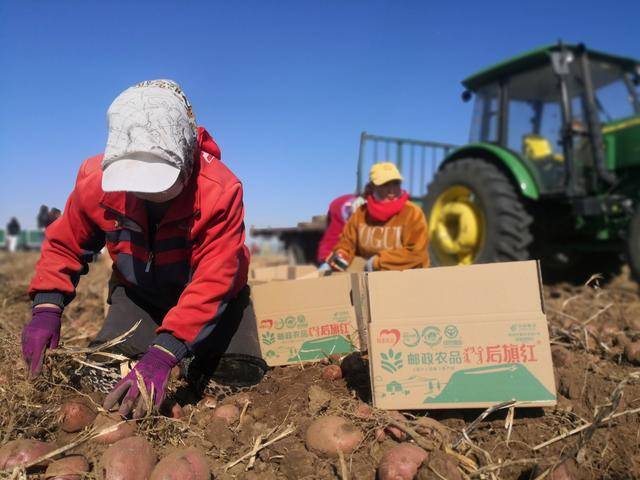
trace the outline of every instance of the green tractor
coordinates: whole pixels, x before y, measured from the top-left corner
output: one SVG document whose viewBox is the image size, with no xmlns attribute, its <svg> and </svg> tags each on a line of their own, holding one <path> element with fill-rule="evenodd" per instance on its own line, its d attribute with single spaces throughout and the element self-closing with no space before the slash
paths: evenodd
<svg viewBox="0 0 640 480">
<path fill-rule="evenodd" d="M 625 252 L 633 274 L 640 274 L 640 211 L 637 207 L 640 196 L 640 99 L 637 86 L 640 78 L 640 61 L 591 50 L 582 45 L 558 45 L 538 49 L 483 70 L 463 81 L 465 101 L 475 96 L 470 143 L 450 152 L 443 161 L 429 186 L 424 204 L 430 228 L 433 264 L 447 265 L 541 258 L 549 268 L 587 264 L 594 268 L 618 265 Z"/>
<path fill-rule="evenodd" d="M 382 159 L 394 161 L 403 173 L 406 186 L 414 201 L 421 202 L 426 213 L 431 237 L 431 256 L 433 265 L 457 265 L 541 258 L 547 273 L 586 269 L 614 271 L 625 255 L 635 276 L 640 277 L 640 99 L 639 91 L 640 61 L 591 50 L 582 45 L 558 45 L 537 49 L 488 68 L 464 80 L 463 100 L 475 99 L 469 144 L 462 147 L 440 143 L 362 134 L 358 170 L 358 191 L 362 190 L 368 165 Z"/>
<path fill-rule="evenodd" d="M 464 101 L 475 97 L 469 144 L 464 146 L 362 133 L 360 140 L 356 192 L 363 191 L 370 165 L 382 160 L 395 162 L 405 179 L 403 184 L 415 202 L 422 204 L 429 224 L 432 265 L 455 265 L 540 258 L 546 273 L 614 272 L 626 258 L 636 279 L 640 276 L 640 61 L 588 49 L 583 45 L 559 44 L 537 49 L 487 68 L 464 80 Z M 311 232 L 316 235 L 309 243 L 309 229 L 286 229 L 289 237 L 282 237 L 287 245 L 304 244 L 314 255 L 317 242 L 324 228 L 323 224 Z M 264 229 L 253 234 L 279 234 L 273 229 Z M 308 253 L 299 261 L 314 262 L 314 257 Z"/>
</svg>

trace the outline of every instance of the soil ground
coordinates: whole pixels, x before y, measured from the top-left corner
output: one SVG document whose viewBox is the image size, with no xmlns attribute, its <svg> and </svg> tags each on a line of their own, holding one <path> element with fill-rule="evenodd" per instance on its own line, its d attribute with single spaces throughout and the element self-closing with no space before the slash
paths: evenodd
<svg viewBox="0 0 640 480">
<path fill-rule="evenodd" d="M 415 437 L 428 447 L 429 434 L 419 428 L 421 415 L 441 421 L 443 445 L 433 441 L 431 449 L 446 451 L 460 474 L 472 478 L 532 479 L 545 478 L 623 479 L 640 478 L 640 413 L 640 383 L 637 379 L 640 370 L 633 365 L 635 340 L 640 340 L 640 298 L 637 287 L 624 272 L 604 286 L 594 279 L 587 285 L 558 284 L 546 285 L 544 295 L 553 346 L 559 403 L 556 408 L 516 409 L 512 423 L 506 410 L 494 413 L 474 427 L 469 427 L 482 411 L 456 411 L 404 412 L 403 423 L 422 433 Z M 221 404 L 235 403 L 245 410 L 240 420 L 227 427 L 211 420 L 213 402 L 199 402 L 182 394 L 173 397 L 181 406 L 181 419 L 157 416 L 138 422 L 137 431 L 151 441 L 159 458 L 181 445 L 197 446 L 205 451 L 215 479 L 332 479 L 336 478 L 373 479 L 383 452 L 399 442 L 387 434 L 385 439 L 376 439 L 376 430 L 389 425 L 389 413 L 374 410 L 367 419 L 355 413 L 362 401 L 353 387 L 354 377 L 329 381 L 321 377 L 323 365 L 275 368 L 255 390 L 222 400 Z M 30 316 L 30 305 L 26 290 L 38 255 L 31 253 L 7 254 L 0 251 L 0 409 L 0 445 L 17 438 L 34 438 L 65 446 L 82 434 L 65 434 L 59 427 L 59 407 L 65 398 L 88 392 L 79 392 L 65 371 L 54 365 L 38 382 L 27 382 L 20 355 L 20 330 Z M 104 314 L 104 288 L 109 275 L 109 265 L 97 262 L 79 284 L 77 297 L 64 312 L 62 339 L 64 346 L 84 347 L 99 328 Z M 316 455 L 305 447 L 305 430 L 314 418 L 329 414 L 345 417 L 365 434 L 356 452 L 345 456 L 345 463 Z M 260 434 L 265 442 L 287 432 L 288 426 L 295 430 L 259 452 L 248 470 L 248 459 L 227 470 L 226 465 L 250 452 Z M 71 450 L 85 454 L 94 467 L 88 478 L 100 478 L 99 459 L 105 447 L 88 441 Z M 537 445 L 592 422 L 596 425 L 534 450 Z M 453 478 L 456 472 L 439 477 L 423 465 L 417 478 Z M 563 462 L 573 473 L 546 472 Z M 29 473 L 29 478 L 45 478 L 37 471 Z M 468 439 L 458 442 L 466 427 Z M 91 397 L 98 404 L 101 398 Z"/>
</svg>

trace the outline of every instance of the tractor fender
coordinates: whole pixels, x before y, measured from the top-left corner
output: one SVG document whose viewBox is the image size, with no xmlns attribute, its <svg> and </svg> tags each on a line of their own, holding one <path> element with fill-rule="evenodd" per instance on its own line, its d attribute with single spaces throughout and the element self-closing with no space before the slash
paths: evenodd
<svg viewBox="0 0 640 480">
<path fill-rule="evenodd" d="M 535 179 L 534 173 L 518 155 L 508 150 L 493 144 L 481 143 L 476 143 L 463 146 L 455 150 L 448 155 L 441 164 L 439 168 L 460 158 L 481 158 L 493 161 L 502 166 L 511 174 L 522 195 L 530 199 L 537 200 L 540 195 L 538 185 Z"/>
</svg>

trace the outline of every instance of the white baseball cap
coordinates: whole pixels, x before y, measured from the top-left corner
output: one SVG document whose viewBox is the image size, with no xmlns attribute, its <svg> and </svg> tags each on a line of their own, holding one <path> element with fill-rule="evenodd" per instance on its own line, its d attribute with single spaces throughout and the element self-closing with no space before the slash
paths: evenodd
<svg viewBox="0 0 640 480">
<path fill-rule="evenodd" d="M 190 104 L 178 84 L 170 80 L 152 80 L 141 83 L 126 90 L 118 96 L 110 106 L 107 114 L 108 124 L 108 139 L 102 163 L 103 174 L 102 181 L 102 188 L 104 192 L 119 191 L 127 191 L 149 193 L 157 193 L 167 191 L 180 179 L 187 180 L 193 168 L 193 154 L 197 137 L 197 128 Z"/>
</svg>

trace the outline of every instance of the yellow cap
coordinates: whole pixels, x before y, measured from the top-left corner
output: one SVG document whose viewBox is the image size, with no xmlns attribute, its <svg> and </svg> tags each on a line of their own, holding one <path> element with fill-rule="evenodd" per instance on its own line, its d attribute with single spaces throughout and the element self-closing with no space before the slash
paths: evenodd
<svg viewBox="0 0 640 480">
<path fill-rule="evenodd" d="M 374 185 L 379 186 L 391 181 L 398 180 L 402 181 L 403 178 L 396 166 L 390 162 L 380 162 L 382 163 L 377 163 L 372 166 L 370 172 L 370 180 Z"/>
</svg>

